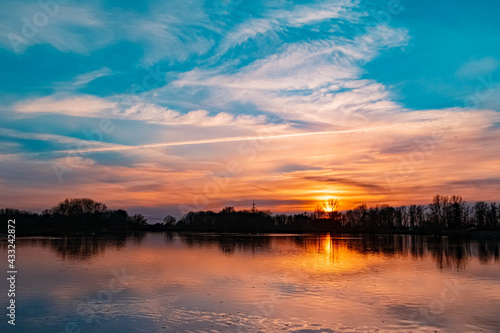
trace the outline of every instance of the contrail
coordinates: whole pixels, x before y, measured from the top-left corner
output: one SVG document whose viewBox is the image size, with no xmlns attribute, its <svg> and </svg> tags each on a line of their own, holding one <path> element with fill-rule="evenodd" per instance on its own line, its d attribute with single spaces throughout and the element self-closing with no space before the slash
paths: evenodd
<svg viewBox="0 0 500 333">
<path fill-rule="evenodd" d="M 119 146 L 96 148 L 87 149 L 69 150 L 55 151 L 51 153 L 61 153 L 76 154 L 100 152 L 121 151 L 128 150 L 152 148 L 177 146 L 194 145 L 231 142 L 259 140 L 274 139 L 295 137 L 316 136 L 323 135 L 340 134 L 362 132 L 392 127 L 397 125 L 392 125 L 390 126 L 386 126 L 358 129 L 347 130 L 327 131 L 315 132 L 297 133 L 261 136 L 252 136 L 230 137 L 207 139 L 191 140 L 172 142 L 149 144 L 134 146 Z"/>
</svg>

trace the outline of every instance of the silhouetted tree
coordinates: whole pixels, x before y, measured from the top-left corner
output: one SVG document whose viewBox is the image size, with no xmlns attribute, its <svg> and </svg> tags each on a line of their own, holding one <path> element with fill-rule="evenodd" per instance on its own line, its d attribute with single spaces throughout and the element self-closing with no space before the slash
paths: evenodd
<svg viewBox="0 0 500 333">
<path fill-rule="evenodd" d="M 434 196 L 431 204 L 429 204 L 429 215 L 431 223 L 433 224 L 435 228 L 443 229 L 447 227 L 446 222 L 447 222 L 446 215 L 446 208 L 448 201 L 448 197 L 444 197 L 440 195 Z"/>
<path fill-rule="evenodd" d="M 465 215 L 467 211 L 466 203 L 461 196 L 453 195 L 449 202 L 450 207 L 448 216 L 449 220 L 448 223 L 448 227 L 451 229 L 457 230 L 461 229 L 464 225 L 466 221 Z"/>
<path fill-rule="evenodd" d="M 164 225 L 168 228 L 172 228 L 175 225 L 176 221 L 175 217 L 174 217 L 170 215 L 166 215 L 164 219 L 163 220 Z"/>
<path fill-rule="evenodd" d="M 230 206 L 226 206 L 228 207 L 223 208 L 220 213 L 223 214 L 231 214 L 235 213 L 235 211 L 234 207 Z"/>
<path fill-rule="evenodd" d="M 317 219 L 322 219 L 326 217 L 327 215 L 327 214 L 323 208 L 323 205 L 320 205 L 318 204 L 315 209 L 312 215 L 312 218 Z"/>
<path fill-rule="evenodd" d="M 130 220 L 132 224 L 132 225 L 137 226 L 143 226 L 147 224 L 147 219 L 141 214 L 136 214 L 131 217 L 130 216 Z"/>
<path fill-rule="evenodd" d="M 103 213 L 107 211 L 107 208 L 105 204 L 97 202 L 91 199 L 85 198 L 72 198 L 70 199 L 66 199 L 53 208 L 52 211 L 54 213 L 63 215 L 67 216 L 72 215 L 86 214 Z"/>
<path fill-rule="evenodd" d="M 498 207 L 496 203 L 491 203 L 489 209 L 487 213 L 487 227 L 491 229 L 498 228 L 499 224 L 499 211 Z"/>
<path fill-rule="evenodd" d="M 477 201 L 473 207 L 473 211 L 475 222 L 478 228 L 482 228 L 486 225 L 486 221 L 488 212 L 488 208 L 489 208 L 487 203 L 483 201 L 479 201 L 478 203 Z"/>
<path fill-rule="evenodd" d="M 328 199 L 327 201 L 323 203 L 323 206 L 324 210 L 327 214 L 328 218 L 333 219 L 336 217 L 340 204 L 338 200 L 336 199 Z"/>
</svg>

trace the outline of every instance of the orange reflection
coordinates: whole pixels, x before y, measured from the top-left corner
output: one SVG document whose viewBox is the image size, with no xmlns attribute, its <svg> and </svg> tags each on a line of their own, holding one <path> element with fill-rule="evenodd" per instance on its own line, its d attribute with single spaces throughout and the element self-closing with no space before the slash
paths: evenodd
<svg viewBox="0 0 500 333">
<path fill-rule="evenodd" d="M 320 273 L 334 273 L 351 272 L 361 270 L 367 266 L 372 260 L 365 255 L 353 250 L 349 249 L 347 245 L 342 239 L 332 237 L 328 234 L 320 237 L 304 237 L 302 244 L 305 250 L 299 257 L 293 257 L 294 265 L 311 274 Z"/>
</svg>

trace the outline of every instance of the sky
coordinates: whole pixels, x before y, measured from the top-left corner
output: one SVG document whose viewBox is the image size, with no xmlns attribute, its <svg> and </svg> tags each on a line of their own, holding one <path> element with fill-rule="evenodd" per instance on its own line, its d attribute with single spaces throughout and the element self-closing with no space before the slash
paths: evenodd
<svg viewBox="0 0 500 333">
<path fill-rule="evenodd" d="M 190 210 L 219 210 L 226 206 L 249 210 L 254 200 L 258 209 L 292 213 L 312 210 L 320 202 L 334 197 L 340 201 L 340 209 L 350 209 L 362 203 L 399 205 L 428 203 L 435 194 L 463 196 L 466 201 L 499 201 L 500 187 L 500 40 L 499 2 L 493 1 L 431 1 L 427 0 L 349 1 L 222 0 L 208 1 L 87 1 L 65 0 L 19 1 L 0 1 L 0 206 L 40 211 L 68 198 L 89 197 L 107 204 L 110 208 L 141 212 L 154 222 L 167 214 L 179 216 Z"/>
</svg>

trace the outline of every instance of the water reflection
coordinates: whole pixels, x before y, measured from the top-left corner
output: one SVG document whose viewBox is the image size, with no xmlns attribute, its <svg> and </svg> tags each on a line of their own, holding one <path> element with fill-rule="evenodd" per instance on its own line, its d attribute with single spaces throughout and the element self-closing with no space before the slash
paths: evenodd
<svg viewBox="0 0 500 333">
<path fill-rule="evenodd" d="M 231 254 L 238 250 L 256 252 L 271 251 L 272 244 L 293 244 L 298 248 L 310 253 L 325 254 L 333 261 L 339 261 L 342 251 L 348 250 L 360 255 L 373 254 L 382 255 L 386 257 L 410 257 L 417 259 L 431 256 L 440 269 L 465 269 L 467 264 L 470 260 L 477 259 L 484 264 L 493 261 L 497 263 L 500 261 L 499 242 L 495 241 L 476 241 L 460 239 L 451 239 L 444 237 L 427 237 L 412 235 L 393 235 L 389 236 L 371 235 L 348 236 L 340 235 L 258 235 L 229 235 L 207 234 L 186 234 L 179 237 L 189 247 L 203 247 L 218 246 L 223 253 Z M 166 243 L 174 242 L 175 238 L 169 233 L 166 237 Z M 345 255 L 344 259 L 349 260 Z"/>
<path fill-rule="evenodd" d="M 387 257 L 406 257 L 410 256 L 416 259 L 429 255 L 433 258 L 439 268 L 444 269 L 465 269 L 467 262 L 473 259 L 477 259 L 482 263 L 487 263 L 493 260 L 498 263 L 500 258 L 499 253 L 499 242 L 491 241 L 451 240 L 447 238 L 435 237 L 407 236 L 402 235 L 390 236 L 364 235 L 363 237 L 353 238 L 338 238 L 327 236 L 318 237 L 312 236 L 295 238 L 296 243 L 303 246 L 306 251 L 329 252 L 333 248 L 338 249 L 344 247 L 361 254 L 376 254 L 383 255 Z"/>
<path fill-rule="evenodd" d="M 271 246 L 271 237 L 267 236 L 236 235 L 225 234 L 185 234 L 180 237 L 184 243 L 190 247 L 199 246 L 197 247 L 212 246 L 217 245 L 224 254 L 233 254 L 236 250 L 241 251 L 249 251 L 253 252 L 268 251 Z M 166 244 L 176 241 L 172 234 L 166 234 Z"/>
<path fill-rule="evenodd" d="M 127 241 L 132 241 L 135 245 L 140 245 L 146 233 L 132 233 L 128 234 L 107 236 L 84 235 L 76 236 L 54 237 L 39 237 L 19 238 L 16 243 L 33 247 L 49 248 L 55 251 L 61 259 L 73 261 L 83 261 L 88 260 L 95 256 L 103 254 L 106 249 L 121 249 L 126 245 Z M 0 243 L 2 249 L 6 247 L 6 243 Z"/>
<path fill-rule="evenodd" d="M 292 246 L 307 253 L 316 253 L 317 260 L 327 260 L 340 264 L 343 259 L 346 265 L 355 258 L 369 254 L 382 255 L 386 257 L 411 257 L 415 259 L 420 259 L 430 255 L 440 269 L 452 269 L 461 270 L 465 269 L 469 261 L 476 259 L 484 265 L 492 261 L 499 263 L 500 259 L 499 241 L 477 241 L 431 237 L 400 235 L 389 236 L 369 235 L 354 236 L 331 235 L 242 235 L 220 234 L 184 234 L 164 233 L 164 241 L 167 245 L 172 244 L 179 240 L 190 248 L 197 247 L 218 247 L 221 252 L 227 255 L 233 255 L 236 251 L 256 253 L 273 251 L 273 246 Z M 120 250 L 129 242 L 134 245 L 140 245 L 146 233 L 134 233 L 129 235 L 101 236 L 94 236 L 90 235 L 55 238 L 33 238 L 19 239 L 18 242 L 34 246 L 48 247 L 57 252 L 62 260 L 87 260 L 94 256 L 102 254 L 108 248 Z M 6 248 L 6 243 L 1 242 L 0 248 Z M 348 256 L 346 251 L 350 252 Z"/>
<path fill-rule="evenodd" d="M 148 233 L 116 236 L 89 236 L 54 238 L 21 238 L 17 240 L 18 260 L 20 271 L 19 317 L 26 319 L 19 323 L 19 330 L 29 332 L 63 332 L 67 324 L 75 324 L 81 332 L 143 331 L 148 332 L 220 332 L 273 332 L 280 331 L 303 332 L 365 332 L 369 331 L 400 332 L 440 331 L 453 326 L 458 331 L 478 331 L 493 332 L 500 324 L 500 287 L 499 242 L 475 241 L 416 236 L 334 235 L 244 235 Z M 0 242 L 0 248 L 6 256 L 7 242 Z"/>
</svg>

